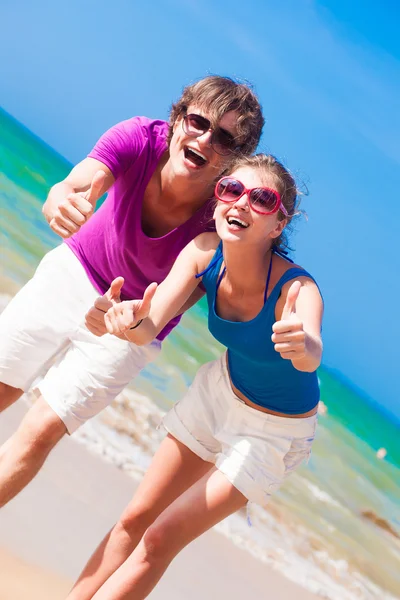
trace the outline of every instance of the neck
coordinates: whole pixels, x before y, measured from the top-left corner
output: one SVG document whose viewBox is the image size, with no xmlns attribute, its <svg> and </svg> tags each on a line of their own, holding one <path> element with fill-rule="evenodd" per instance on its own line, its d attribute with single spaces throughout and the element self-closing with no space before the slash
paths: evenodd
<svg viewBox="0 0 400 600">
<path fill-rule="evenodd" d="M 271 258 L 272 248 L 249 247 L 244 251 L 240 244 L 223 244 L 223 251 L 224 261 L 226 268 L 226 277 L 233 289 L 242 290 L 254 290 L 261 286 L 264 289 Z"/>
<path fill-rule="evenodd" d="M 204 181 L 200 176 L 197 181 L 183 174 L 182 175 L 174 173 L 171 168 L 171 164 L 168 155 L 162 158 L 159 165 L 159 174 L 160 194 L 163 201 L 168 205 L 169 209 L 183 207 L 189 205 L 193 207 L 194 211 L 204 204 L 213 194 L 215 182 Z"/>
</svg>

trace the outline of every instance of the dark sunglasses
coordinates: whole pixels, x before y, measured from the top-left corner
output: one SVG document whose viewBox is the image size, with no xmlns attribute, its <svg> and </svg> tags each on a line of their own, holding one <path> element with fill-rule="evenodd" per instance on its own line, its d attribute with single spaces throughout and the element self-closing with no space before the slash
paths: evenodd
<svg viewBox="0 0 400 600">
<path fill-rule="evenodd" d="M 233 203 L 239 200 L 245 194 L 247 195 L 251 209 L 260 214 L 272 214 L 280 210 L 287 217 L 289 216 L 287 211 L 282 202 L 280 194 L 276 191 L 270 188 L 262 187 L 258 188 L 246 189 L 242 182 L 235 178 L 231 177 L 224 177 L 217 182 L 215 189 L 215 195 L 218 200 L 227 203 Z"/>
<path fill-rule="evenodd" d="M 211 126 L 211 122 L 206 118 L 197 114 L 188 114 L 183 117 L 182 126 L 184 131 L 188 136 L 197 138 L 209 131 L 212 131 L 210 142 L 212 148 L 220 155 L 229 155 L 240 149 L 235 138 L 230 132 L 218 127 L 214 129 Z"/>
</svg>

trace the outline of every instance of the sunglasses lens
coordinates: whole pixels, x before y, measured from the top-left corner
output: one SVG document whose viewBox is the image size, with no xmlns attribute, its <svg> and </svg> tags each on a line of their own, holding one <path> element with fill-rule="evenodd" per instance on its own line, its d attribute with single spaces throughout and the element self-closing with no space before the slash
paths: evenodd
<svg viewBox="0 0 400 600">
<path fill-rule="evenodd" d="M 237 145 L 235 138 L 228 132 L 219 128 L 214 131 L 212 138 L 212 145 L 217 153 L 224 155 L 230 154 L 232 152 L 236 149 Z"/>
<path fill-rule="evenodd" d="M 219 128 L 217 128 L 212 132 L 211 145 L 216 152 L 221 155 L 228 155 L 235 151 L 237 147 L 236 139 L 229 132 Z M 192 113 L 191 114 L 185 115 L 183 119 L 183 128 L 186 134 L 193 137 L 199 137 L 211 129 L 211 122 L 203 116 Z"/>
<path fill-rule="evenodd" d="M 273 212 L 279 200 L 276 194 L 273 190 L 269 190 L 264 188 L 256 188 L 251 191 L 250 200 L 252 205 L 256 211 L 264 213 L 268 213 Z"/>
<path fill-rule="evenodd" d="M 184 117 L 185 131 L 189 135 L 196 137 L 202 136 L 205 132 L 209 130 L 210 126 L 210 121 L 202 116 L 194 114 L 189 114 Z"/>
<path fill-rule="evenodd" d="M 220 181 L 217 186 L 217 197 L 221 200 L 225 202 L 233 202 L 237 200 L 242 194 L 244 190 L 243 184 L 239 181 L 235 179 L 226 177 L 221 180 Z"/>
</svg>

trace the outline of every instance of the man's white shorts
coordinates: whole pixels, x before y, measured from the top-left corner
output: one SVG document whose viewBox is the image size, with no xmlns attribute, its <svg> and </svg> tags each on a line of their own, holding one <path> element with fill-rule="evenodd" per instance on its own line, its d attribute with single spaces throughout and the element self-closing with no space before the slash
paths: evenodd
<svg viewBox="0 0 400 600">
<path fill-rule="evenodd" d="M 214 464 L 241 493 L 250 501 L 263 506 L 267 504 L 273 492 L 281 485 L 285 478 L 309 456 L 314 438 L 317 419 L 316 415 L 305 418 L 282 417 L 262 412 L 250 407 L 235 395 L 232 389 L 226 365 L 226 354 L 220 358 L 202 366 L 199 370 L 185 397 L 175 405 L 164 418 L 163 424 L 167 431 L 201 458 Z"/>
<path fill-rule="evenodd" d="M 100 294 L 91 284 L 82 265 L 65 243 L 45 255 L 34 276 L 11 301 L 0 316 L 0 381 L 14 387 L 27 391 L 32 387 L 39 390 L 46 401 L 65 424 L 70 434 L 87 420 L 97 414 L 111 402 L 140 370 L 157 356 L 161 346 L 157 340 L 146 346 L 138 346 L 107 334 L 101 337 L 96 337 L 88 331 L 84 324 L 85 314 Z"/>
</svg>

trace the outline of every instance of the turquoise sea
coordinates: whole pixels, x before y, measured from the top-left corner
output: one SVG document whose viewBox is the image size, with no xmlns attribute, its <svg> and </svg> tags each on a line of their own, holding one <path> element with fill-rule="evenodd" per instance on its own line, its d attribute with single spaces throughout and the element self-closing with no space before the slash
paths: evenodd
<svg viewBox="0 0 400 600">
<path fill-rule="evenodd" d="M 250 526 L 244 514 L 235 515 L 219 526 L 219 530 L 237 544 L 323 597 L 338 600 L 400 598 L 400 423 L 371 400 L 365 397 L 334 373 L 322 368 L 319 372 L 323 405 L 319 420 L 318 432 L 310 462 L 291 477 L 276 496 L 268 510 L 250 507 Z M 210 336 L 206 327 L 206 304 L 200 303 L 185 316 L 181 324 L 165 342 L 162 354 L 104 414 L 90 423 L 76 436 L 78 440 L 135 476 L 143 473 L 161 436 L 156 426 L 163 412 L 182 396 L 200 364 L 219 355 L 221 348 Z M 41 213 L 41 207 L 51 185 L 63 178 L 72 167 L 69 163 L 6 113 L 0 109 L 0 298 L 2 307 L 30 277 L 43 254 L 61 241 L 50 230 Z M 380 459 L 376 454 L 381 447 L 386 449 L 386 458 Z"/>
</svg>

